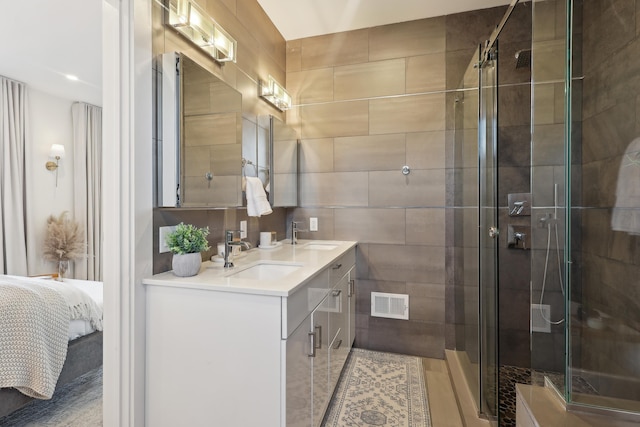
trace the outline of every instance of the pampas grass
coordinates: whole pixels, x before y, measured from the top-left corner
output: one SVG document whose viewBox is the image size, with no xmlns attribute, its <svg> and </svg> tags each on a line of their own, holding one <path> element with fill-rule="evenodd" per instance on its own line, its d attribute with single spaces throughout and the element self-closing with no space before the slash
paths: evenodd
<svg viewBox="0 0 640 427">
<path fill-rule="evenodd" d="M 51 215 L 47 220 L 47 234 L 44 244 L 44 259 L 51 261 L 71 261 L 82 258 L 86 255 L 83 233 L 78 222 L 67 217 L 67 211 L 61 213 L 58 217 Z"/>
</svg>

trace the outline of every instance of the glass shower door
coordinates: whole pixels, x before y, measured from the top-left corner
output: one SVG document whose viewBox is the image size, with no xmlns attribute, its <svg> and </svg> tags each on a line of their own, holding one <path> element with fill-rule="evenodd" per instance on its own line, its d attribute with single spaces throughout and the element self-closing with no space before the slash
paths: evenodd
<svg viewBox="0 0 640 427">
<path fill-rule="evenodd" d="M 497 40 L 492 48 L 487 50 L 480 59 L 479 72 L 479 127 L 478 131 L 479 173 L 479 233 L 480 253 L 479 265 L 480 331 L 480 412 L 490 418 L 497 417 L 498 413 L 498 279 L 498 248 L 497 181 L 497 94 Z"/>
</svg>

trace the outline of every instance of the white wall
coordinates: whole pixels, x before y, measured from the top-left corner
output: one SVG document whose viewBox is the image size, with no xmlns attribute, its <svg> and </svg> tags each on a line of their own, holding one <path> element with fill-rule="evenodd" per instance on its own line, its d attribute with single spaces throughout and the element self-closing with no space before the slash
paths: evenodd
<svg viewBox="0 0 640 427">
<path fill-rule="evenodd" d="M 73 185 L 74 181 L 73 160 L 73 136 L 71 114 L 71 107 L 73 101 L 57 97 L 41 91 L 28 88 L 29 104 L 29 134 L 27 140 L 26 158 L 27 236 L 28 258 L 28 274 L 33 275 L 57 272 L 57 266 L 53 263 L 43 260 L 42 249 L 46 231 L 46 222 L 49 215 L 57 215 L 66 210 L 73 216 Z M 65 157 L 59 161 L 57 188 L 55 180 L 55 172 L 45 169 L 45 163 L 50 160 L 49 153 L 52 144 L 62 144 L 65 148 Z"/>
</svg>

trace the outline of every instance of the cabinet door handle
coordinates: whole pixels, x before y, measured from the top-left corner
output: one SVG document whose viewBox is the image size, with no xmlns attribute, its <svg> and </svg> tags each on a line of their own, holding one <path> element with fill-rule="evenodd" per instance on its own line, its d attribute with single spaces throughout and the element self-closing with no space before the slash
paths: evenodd
<svg viewBox="0 0 640 427">
<path fill-rule="evenodd" d="M 338 349 L 341 345 L 343 340 L 341 339 L 339 340 L 334 344 L 333 349 Z"/>
<path fill-rule="evenodd" d="M 317 330 L 317 336 L 315 339 L 317 346 L 316 348 L 321 349 L 322 347 L 322 325 L 316 325 L 314 329 Z"/>
<path fill-rule="evenodd" d="M 342 264 L 340 263 L 336 264 L 333 267 L 334 270 L 337 270 L 341 268 L 342 266 Z"/>
<path fill-rule="evenodd" d="M 356 280 L 352 279 L 349 281 L 348 296 L 348 297 L 352 297 L 355 293 L 355 281 Z"/>
<path fill-rule="evenodd" d="M 342 290 L 333 290 L 332 292 L 332 296 L 335 297 L 337 297 L 341 295 Z"/>
<path fill-rule="evenodd" d="M 310 343 L 311 353 L 308 353 L 308 357 L 316 357 L 316 351 L 315 340 L 316 342 L 315 336 L 315 332 L 309 332 L 308 335 L 310 339 Z"/>
</svg>

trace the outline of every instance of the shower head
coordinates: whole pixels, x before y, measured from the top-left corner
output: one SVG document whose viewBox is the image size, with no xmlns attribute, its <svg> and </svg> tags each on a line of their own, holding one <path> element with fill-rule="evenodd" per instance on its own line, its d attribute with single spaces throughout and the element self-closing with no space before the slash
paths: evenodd
<svg viewBox="0 0 640 427">
<path fill-rule="evenodd" d="M 516 63 L 515 67 L 516 69 L 525 68 L 530 68 L 531 66 L 531 49 L 524 49 L 519 51 L 515 53 Z"/>
</svg>

